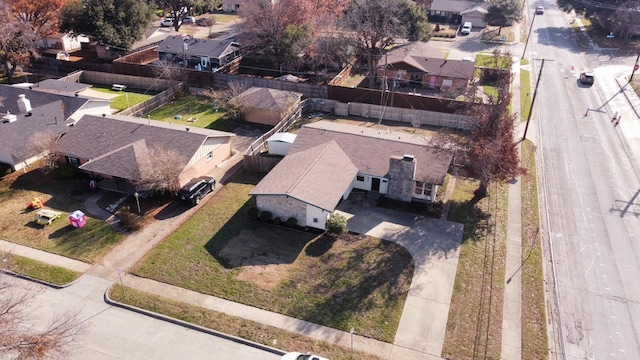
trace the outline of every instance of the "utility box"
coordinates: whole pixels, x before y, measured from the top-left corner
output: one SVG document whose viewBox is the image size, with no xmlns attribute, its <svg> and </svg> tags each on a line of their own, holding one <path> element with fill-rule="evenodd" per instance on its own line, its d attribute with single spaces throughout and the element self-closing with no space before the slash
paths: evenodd
<svg viewBox="0 0 640 360">
<path fill-rule="evenodd" d="M 69 217 L 70 225 L 77 228 L 80 228 L 86 225 L 86 218 L 85 214 L 81 211 L 80 210 L 76 210 L 76 211 L 70 213 Z"/>
</svg>

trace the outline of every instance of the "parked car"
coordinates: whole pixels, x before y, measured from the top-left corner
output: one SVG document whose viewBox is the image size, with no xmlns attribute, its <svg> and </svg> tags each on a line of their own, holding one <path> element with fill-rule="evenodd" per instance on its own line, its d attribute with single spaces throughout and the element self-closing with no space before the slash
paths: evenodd
<svg viewBox="0 0 640 360">
<path fill-rule="evenodd" d="M 159 24 L 163 27 L 170 27 L 174 26 L 174 18 L 166 18 Z M 179 23 L 181 23 L 180 21 Z"/>
<path fill-rule="evenodd" d="M 281 357 L 281 360 L 328 360 L 327 358 L 321 357 L 310 353 L 304 354 L 297 352 L 289 352 Z"/>
<path fill-rule="evenodd" d="M 465 22 L 462 27 L 460 31 L 460 32 L 462 35 L 466 35 L 470 34 L 470 33 L 472 29 L 472 23 L 470 22 Z"/>
<path fill-rule="evenodd" d="M 211 177 L 206 176 L 202 176 L 191 180 L 180 189 L 178 195 L 181 200 L 190 202 L 194 204 L 199 204 L 203 197 L 212 192 L 215 188 L 216 181 Z"/>
<path fill-rule="evenodd" d="M 196 23 L 196 18 L 192 16 L 185 16 L 184 18 L 183 16 L 182 22 L 186 24 L 192 24 Z"/>
<path fill-rule="evenodd" d="M 595 78 L 592 72 L 581 72 L 579 79 L 581 84 L 589 85 L 593 85 L 594 83 Z"/>
<path fill-rule="evenodd" d="M 540 15 L 544 14 L 544 7 L 542 6 L 537 6 L 536 9 L 535 13 L 538 15 Z"/>
</svg>

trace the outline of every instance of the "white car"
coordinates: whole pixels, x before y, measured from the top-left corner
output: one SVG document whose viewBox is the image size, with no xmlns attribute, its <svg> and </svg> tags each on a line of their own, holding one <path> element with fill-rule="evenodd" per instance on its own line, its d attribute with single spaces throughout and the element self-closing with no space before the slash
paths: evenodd
<svg viewBox="0 0 640 360">
<path fill-rule="evenodd" d="M 472 29 L 472 23 L 470 22 L 465 22 L 462 27 L 460 31 L 461 34 L 465 35 L 469 35 Z"/>
<path fill-rule="evenodd" d="M 544 7 L 542 6 L 537 6 L 536 9 L 535 13 L 538 15 L 540 15 L 544 14 Z"/>
<path fill-rule="evenodd" d="M 163 27 L 170 27 L 174 26 L 174 18 L 166 18 L 159 24 Z M 182 21 L 178 22 L 181 23 L 181 22 Z"/>
<path fill-rule="evenodd" d="M 188 24 L 192 24 L 196 23 L 196 18 L 192 16 L 184 16 L 182 20 L 183 23 Z"/>
<path fill-rule="evenodd" d="M 281 360 L 329 360 L 329 359 L 315 355 L 314 355 L 310 353 L 304 354 L 297 352 L 290 352 L 282 356 Z"/>
</svg>

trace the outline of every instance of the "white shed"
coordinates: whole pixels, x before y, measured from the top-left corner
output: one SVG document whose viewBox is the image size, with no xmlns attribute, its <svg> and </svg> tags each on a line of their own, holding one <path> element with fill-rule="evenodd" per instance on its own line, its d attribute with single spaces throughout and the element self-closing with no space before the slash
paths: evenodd
<svg viewBox="0 0 640 360">
<path fill-rule="evenodd" d="M 288 133 L 284 132 L 276 133 L 267 139 L 268 150 L 270 155 L 278 155 L 285 156 L 288 152 L 296 138 L 296 134 Z"/>
</svg>

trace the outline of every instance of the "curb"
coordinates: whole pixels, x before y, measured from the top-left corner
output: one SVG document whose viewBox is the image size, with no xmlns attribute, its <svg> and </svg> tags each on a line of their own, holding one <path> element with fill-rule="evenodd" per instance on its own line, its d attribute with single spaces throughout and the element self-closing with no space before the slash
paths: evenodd
<svg viewBox="0 0 640 360">
<path fill-rule="evenodd" d="M 282 356 L 286 353 L 281 350 L 234 336 L 226 334 L 204 327 L 174 318 L 126 304 L 114 300 L 109 297 L 108 293 L 113 286 L 113 282 L 106 290 L 104 294 L 104 300 L 107 304 L 127 310 L 156 319 L 170 323 L 189 329 L 201 332 L 243 345 L 252 347 L 263 351 Z"/>
<path fill-rule="evenodd" d="M 616 82 L 620 88 L 621 92 L 622 92 L 636 115 L 636 116 L 640 118 L 640 115 L 637 110 L 632 101 L 627 94 L 627 87 L 631 86 L 627 83 L 623 83 L 627 81 L 628 80 L 623 77 L 616 77 Z M 621 84 L 621 80 L 623 80 L 622 82 Z"/>
<path fill-rule="evenodd" d="M 21 279 L 37 283 L 51 288 L 58 289 L 63 289 L 72 285 L 78 281 L 82 276 L 82 275 L 75 280 L 67 284 L 61 285 L 55 284 L 39 279 L 35 278 L 22 274 L 17 273 L 10 270 L 0 269 L 0 273 L 1 273 Z"/>
</svg>

